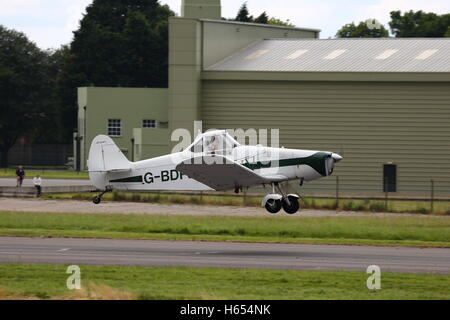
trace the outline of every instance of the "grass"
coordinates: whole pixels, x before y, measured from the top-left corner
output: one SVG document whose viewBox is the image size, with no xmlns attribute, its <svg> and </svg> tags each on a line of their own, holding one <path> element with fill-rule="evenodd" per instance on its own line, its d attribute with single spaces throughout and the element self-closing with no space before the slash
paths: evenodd
<svg viewBox="0 0 450 320">
<path fill-rule="evenodd" d="M 367 289 L 366 282 L 369 275 L 364 272 L 330 271 L 302 271 L 206 268 L 173 267 L 169 268 L 149 267 L 81 266 L 81 291 L 70 291 L 66 288 L 67 266 L 15 264 L 0 265 L 0 299 L 138 299 L 142 300 L 199 299 L 224 300 L 237 299 L 241 300 L 268 299 L 277 300 L 310 299 L 366 299 L 370 300 L 381 299 L 450 299 L 450 280 L 449 276 L 431 275 L 381 273 L 381 290 L 372 291 Z"/>
<path fill-rule="evenodd" d="M 106 201 L 120 201 L 143 202 L 166 204 L 220 205 L 221 206 L 237 206 L 260 207 L 262 195 L 249 195 L 245 197 L 241 195 L 225 194 L 217 195 L 209 193 L 200 194 L 160 193 L 141 193 L 119 192 L 115 191 L 104 195 L 103 199 Z M 387 206 L 385 200 L 365 200 L 341 199 L 337 208 L 335 199 L 312 198 L 304 197 L 301 203 L 303 209 L 333 210 L 352 211 L 375 212 L 409 213 L 426 214 L 431 214 L 430 201 L 394 200 L 389 200 Z M 88 193 L 76 193 L 74 194 L 44 194 L 43 199 L 69 200 L 91 200 L 94 194 Z M 434 201 L 434 209 L 433 214 L 442 215 L 446 215 L 450 214 L 450 201 Z"/>
<path fill-rule="evenodd" d="M 89 179 L 87 172 L 79 172 L 67 170 L 48 170 L 44 169 L 40 170 L 32 169 L 28 170 L 25 166 L 26 178 L 32 178 L 38 174 L 44 179 Z M 9 169 L 2 168 L 4 169 L 0 169 L 0 178 L 15 178 L 15 173 L 16 169 L 7 168 Z"/>
<path fill-rule="evenodd" d="M 197 216 L 97 214 L 28 213 L 9 212 L 0 212 L 0 236 L 35 236 L 146 239 L 187 240 L 303 243 L 369 245 L 398 245 L 432 247 L 450 247 L 450 219 L 446 217 L 400 216 L 373 217 L 369 215 L 361 217 L 313 217 L 295 218 L 287 216 L 274 217 L 270 216 L 255 217 Z"/>
</svg>

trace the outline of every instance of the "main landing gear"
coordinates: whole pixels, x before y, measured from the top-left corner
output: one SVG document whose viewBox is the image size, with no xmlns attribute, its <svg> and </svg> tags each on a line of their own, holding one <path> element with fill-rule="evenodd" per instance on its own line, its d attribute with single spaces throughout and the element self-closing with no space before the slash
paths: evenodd
<svg viewBox="0 0 450 320">
<path fill-rule="evenodd" d="M 95 196 L 92 200 L 92 202 L 97 205 L 98 204 L 102 203 L 101 202 L 102 197 L 105 193 L 112 192 L 112 189 L 107 188 L 107 189 L 100 194 L 101 195 Z"/>
<path fill-rule="evenodd" d="M 278 213 L 282 209 L 288 214 L 295 214 L 300 208 L 299 200 L 299 196 L 294 194 L 290 194 L 286 195 L 281 189 L 278 183 L 272 183 L 272 189 L 273 193 L 268 195 L 263 199 L 262 206 L 266 208 L 269 213 L 274 214 Z M 276 187 L 279 193 L 279 194 L 274 193 Z"/>
</svg>

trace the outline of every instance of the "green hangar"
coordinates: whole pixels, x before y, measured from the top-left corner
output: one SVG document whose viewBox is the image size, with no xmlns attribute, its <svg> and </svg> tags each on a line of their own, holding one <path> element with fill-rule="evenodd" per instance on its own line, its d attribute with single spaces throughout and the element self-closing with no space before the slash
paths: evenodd
<svg viewBox="0 0 450 320">
<path fill-rule="evenodd" d="M 169 25 L 169 89 L 104 88 L 79 88 L 79 127 L 74 136 L 74 145 L 78 168 L 85 169 L 86 155 L 91 140 L 98 134 L 110 134 L 131 160 L 139 160 L 170 152 L 175 142 L 171 141 L 171 133 L 178 128 L 186 128 L 194 135 L 194 121 L 202 121 L 203 129 L 279 129 L 280 145 L 289 148 L 335 151 L 345 158 L 336 169 L 334 176 L 304 185 L 301 192 L 312 194 L 329 194 L 335 192 L 338 176 L 340 193 L 374 196 L 387 191 L 402 195 L 428 195 L 432 179 L 436 195 L 450 195 L 450 39 L 341 39 L 319 40 L 319 30 L 232 22 L 220 20 L 220 0 L 184 0 L 182 6 L 182 17 L 171 18 Z"/>
</svg>

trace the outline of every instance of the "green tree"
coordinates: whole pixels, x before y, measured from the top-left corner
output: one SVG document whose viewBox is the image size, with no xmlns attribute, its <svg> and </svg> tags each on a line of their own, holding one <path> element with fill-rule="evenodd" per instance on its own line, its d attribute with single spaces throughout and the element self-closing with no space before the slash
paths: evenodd
<svg viewBox="0 0 450 320">
<path fill-rule="evenodd" d="M 289 21 L 285 21 L 272 17 L 268 20 L 268 24 L 273 25 L 285 26 L 290 27 L 295 27 L 295 25 L 290 23 Z"/>
<path fill-rule="evenodd" d="M 34 141 L 40 143 L 67 143 L 67 140 L 64 134 L 66 130 L 65 118 L 67 117 L 66 111 L 61 102 L 58 95 L 58 82 L 64 70 L 64 66 L 66 58 L 70 51 L 69 45 L 64 45 L 59 49 L 46 52 L 48 62 L 47 67 L 47 72 L 49 80 L 49 86 L 47 90 L 46 97 L 48 101 L 46 109 L 46 116 L 39 121 L 39 126 L 35 128 L 32 134 Z"/>
<path fill-rule="evenodd" d="M 0 25 L 0 145 L 0 166 L 5 168 L 8 164 L 7 160 L 9 151 L 14 145 L 18 139 L 35 130 L 40 126 L 42 119 L 46 118 L 50 102 L 48 95 L 52 83 L 48 73 L 50 61 L 49 55 L 41 50 L 22 33 L 8 29 Z"/>
<path fill-rule="evenodd" d="M 262 14 L 255 19 L 254 20 L 255 24 L 256 23 L 268 24 L 269 22 L 269 17 L 265 11 Z"/>
<path fill-rule="evenodd" d="M 243 3 L 239 10 L 237 15 L 235 19 L 235 21 L 246 22 L 253 22 L 253 16 L 250 16 L 249 11 L 247 7 L 247 2 Z"/>
<path fill-rule="evenodd" d="M 251 23 L 257 23 L 275 25 L 291 27 L 295 27 L 296 26 L 288 22 L 290 21 L 284 21 L 274 17 L 269 17 L 269 15 L 264 11 L 261 15 L 254 19 L 252 15 L 250 15 L 247 5 L 247 1 L 243 3 L 238 12 L 236 18 L 232 19 L 225 19 L 223 20 L 236 21 Z"/>
<path fill-rule="evenodd" d="M 65 120 L 66 134 L 67 140 L 71 137 L 72 129 L 76 127 L 77 102 L 77 87 L 86 86 L 129 87 L 167 87 L 168 83 L 168 17 L 175 15 L 167 6 L 161 6 L 157 0 L 94 0 L 92 4 L 87 7 L 86 13 L 80 23 L 80 28 L 74 32 L 74 39 L 70 46 L 70 51 L 65 54 L 65 61 L 63 71 L 59 78 L 58 86 L 61 105 L 65 106 L 67 116 Z"/>
<path fill-rule="evenodd" d="M 450 14 L 440 15 L 433 13 L 427 13 L 420 11 L 415 12 L 411 10 L 402 14 L 401 11 L 391 11 L 391 20 L 389 24 L 392 32 L 395 36 L 400 38 L 405 37 L 442 37 L 450 35 L 449 29 L 450 25 Z"/>
<path fill-rule="evenodd" d="M 344 25 L 341 29 L 337 31 L 336 37 L 341 38 L 377 38 L 388 37 L 389 33 L 387 29 L 381 24 L 377 21 L 373 19 L 368 19 L 367 21 L 361 22 L 357 25 L 354 23 Z"/>
<path fill-rule="evenodd" d="M 450 26 L 449 26 L 446 33 L 445 32 L 444 37 L 450 37 Z"/>
</svg>

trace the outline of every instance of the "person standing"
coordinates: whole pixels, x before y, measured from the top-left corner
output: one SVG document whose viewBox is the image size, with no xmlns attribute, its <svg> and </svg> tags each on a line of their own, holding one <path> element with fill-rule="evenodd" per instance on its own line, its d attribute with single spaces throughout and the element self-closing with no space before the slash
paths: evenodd
<svg viewBox="0 0 450 320">
<path fill-rule="evenodd" d="M 40 197 L 42 189 L 42 178 L 38 175 L 33 178 L 33 182 L 36 189 L 37 198 L 38 197 Z"/>
<path fill-rule="evenodd" d="M 16 171 L 16 176 L 17 182 L 16 187 L 20 187 L 22 186 L 25 175 L 25 172 L 23 166 L 19 166 L 17 170 Z"/>
</svg>

